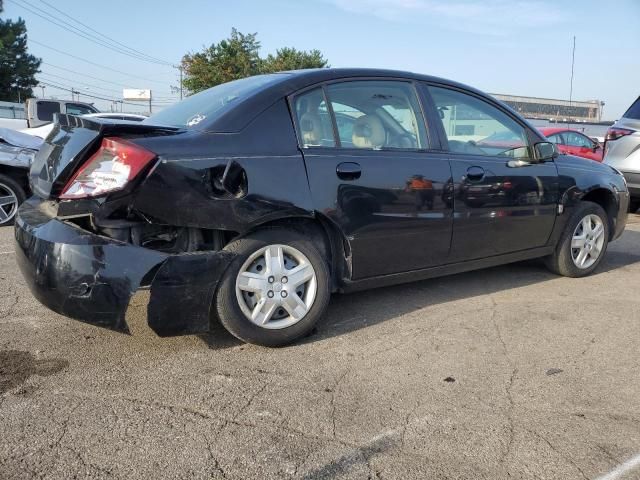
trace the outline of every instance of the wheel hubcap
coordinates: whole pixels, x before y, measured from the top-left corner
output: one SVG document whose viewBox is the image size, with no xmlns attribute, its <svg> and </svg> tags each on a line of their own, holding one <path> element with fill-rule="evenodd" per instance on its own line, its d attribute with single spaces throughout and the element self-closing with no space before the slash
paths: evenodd
<svg viewBox="0 0 640 480">
<path fill-rule="evenodd" d="M 573 261 L 576 266 L 581 269 L 586 269 L 592 266 L 598 259 L 601 255 L 605 240 L 605 229 L 601 218 L 593 213 L 583 218 L 574 231 L 571 246 L 571 252 Z"/>
<path fill-rule="evenodd" d="M 246 318 L 256 325 L 268 329 L 286 328 L 300 321 L 305 317 L 315 300 L 317 289 L 316 273 L 309 259 L 297 249 L 286 245 L 270 245 L 257 251 L 249 257 L 241 267 L 236 280 L 236 296 L 240 307 Z"/>
<path fill-rule="evenodd" d="M 18 201 L 17 196 L 14 191 L 4 184 L 0 182 L 0 225 L 9 222 L 15 216 L 18 206 Z"/>
</svg>

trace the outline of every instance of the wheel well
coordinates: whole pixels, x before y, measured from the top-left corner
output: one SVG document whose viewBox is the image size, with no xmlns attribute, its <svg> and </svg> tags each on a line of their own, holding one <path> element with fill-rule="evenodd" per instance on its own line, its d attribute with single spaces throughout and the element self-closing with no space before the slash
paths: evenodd
<svg viewBox="0 0 640 480">
<path fill-rule="evenodd" d="M 28 175 L 28 170 L 21 168 L 14 167 L 0 164 L 0 174 L 7 176 L 14 180 L 24 189 L 25 193 L 29 194 Z"/>
<path fill-rule="evenodd" d="M 280 227 L 293 229 L 310 237 L 314 243 L 319 249 L 321 254 L 328 260 L 332 282 L 332 290 L 337 290 L 339 288 L 341 279 L 351 275 L 350 259 L 351 257 L 349 244 L 345 237 L 335 225 L 327 219 L 319 216 L 314 218 L 296 217 L 277 220 L 265 223 L 258 226 L 247 233 L 267 228 Z"/>
<path fill-rule="evenodd" d="M 602 188 L 599 188 L 588 193 L 582 197 L 581 201 L 589 201 L 600 205 L 605 211 L 607 215 L 609 224 L 610 236 L 614 235 L 615 227 L 615 222 L 617 215 L 617 203 L 613 193 L 606 189 Z"/>
</svg>

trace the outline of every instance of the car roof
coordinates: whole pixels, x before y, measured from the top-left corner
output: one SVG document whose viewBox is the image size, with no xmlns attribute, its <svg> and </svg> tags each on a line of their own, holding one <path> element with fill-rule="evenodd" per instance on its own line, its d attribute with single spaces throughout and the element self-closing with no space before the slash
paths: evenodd
<svg viewBox="0 0 640 480">
<path fill-rule="evenodd" d="M 253 94 L 235 108 L 218 118 L 211 126 L 215 132 L 216 127 L 221 127 L 223 131 L 237 131 L 243 128 L 247 119 L 264 110 L 273 104 L 276 100 L 317 84 L 330 81 L 356 78 L 402 79 L 435 83 L 460 88 L 474 93 L 502 106 L 512 112 L 511 108 L 502 102 L 479 90 L 461 83 L 439 77 L 399 70 L 364 68 L 318 68 L 287 71 L 269 74 L 275 80 Z"/>
</svg>

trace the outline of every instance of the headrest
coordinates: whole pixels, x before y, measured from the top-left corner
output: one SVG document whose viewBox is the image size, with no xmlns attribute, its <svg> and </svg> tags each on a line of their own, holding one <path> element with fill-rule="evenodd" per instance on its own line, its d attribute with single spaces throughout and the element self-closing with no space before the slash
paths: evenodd
<svg viewBox="0 0 640 480">
<path fill-rule="evenodd" d="M 376 115 L 364 115 L 356 120 L 353 127 L 352 140 L 353 145 L 358 148 L 378 148 L 384 145 L 386 140 L 386 133 L 381 120 Z"/>
<path fill-rule="evenodd" d="M 304 145 L 320 145 L 323 137 L 323 130 L 319 114 L 308 112 L 302 115 L 299 122 L 302 135 L 302 138 Z"/>
</svg>

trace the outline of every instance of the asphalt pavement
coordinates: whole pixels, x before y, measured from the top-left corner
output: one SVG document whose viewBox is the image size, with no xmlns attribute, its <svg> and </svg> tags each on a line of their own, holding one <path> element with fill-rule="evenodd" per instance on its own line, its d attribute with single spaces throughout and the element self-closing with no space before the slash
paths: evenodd
<svg viewBox="0 0 640 480">
<path fill-rule="evenodd" d="M 334 296 L 326 318 L 312 335 L 294 346 L 274 350 L 241 344 L 218 326 L 211 335 L 160 339 L 142 330 L 132 337 L 69 320 L 42 307 L 33 299 L 14 262 L 12 228 L 0 227 L 0 479 L 125 478 L 318 479 L 322 478 L 385 479 L 640 479 L 640 466 L 632 468 L 640 449 L 640 217 L 633 217 L 623 238 L 612 244 L 598 272 L 585 280 L 555 277 L 534 261 L 349 295 Z M 129 321 L 140 324 L 146 308 L 139 300 Z"/>
</svg>

